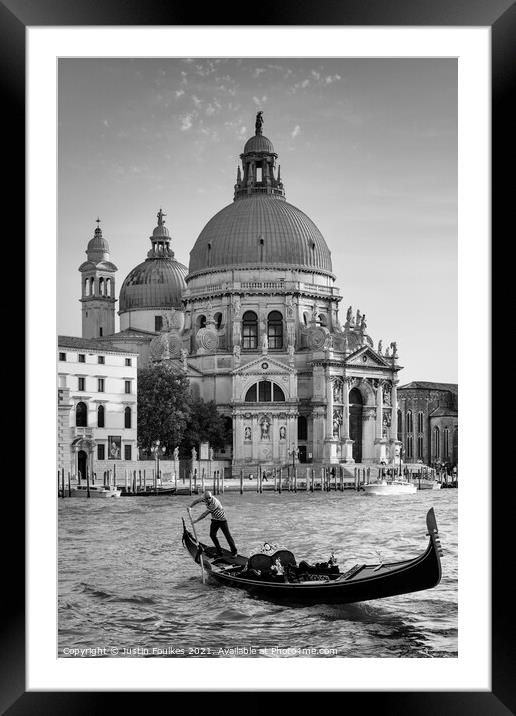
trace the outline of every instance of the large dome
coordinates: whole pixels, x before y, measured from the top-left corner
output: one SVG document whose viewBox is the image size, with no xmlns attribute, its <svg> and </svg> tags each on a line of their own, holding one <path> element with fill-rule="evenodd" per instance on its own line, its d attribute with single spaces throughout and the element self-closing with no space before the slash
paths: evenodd
<svg viewBox="0 0 516 716">
<path fill-rule="evenodd" d="M 189 273 L 208 271 L 215 268 L 272 266 L 300 268 L 328 273 L 332 271 L 331 254 L 321 233 L 309 217 L 297 208 L 278 197 L 262 194 L 253 194 L 248 197 L 239 199 L 221 210 L 207 224 L 199 236 L 190 254 Z"/>
<path fill-rule="evenodd" d="M 188 271 L 185 266 L 171 258 L 150 258 L 134 268 L 125 279 L 120 291 L 119 302 L 119 312 L 146 309 L 168 309 L 181 306 L 181 296 L 185 286 L 185 277 Z"/>
<path fill-rule="evenodd" d="M 252 137 L 247 141 L 244 147 L 244 154 L 255 152 L 261 152 L 274 153 L 274 148 L 272 142 L 266 137 L 260 134 Z"/>
</svg>

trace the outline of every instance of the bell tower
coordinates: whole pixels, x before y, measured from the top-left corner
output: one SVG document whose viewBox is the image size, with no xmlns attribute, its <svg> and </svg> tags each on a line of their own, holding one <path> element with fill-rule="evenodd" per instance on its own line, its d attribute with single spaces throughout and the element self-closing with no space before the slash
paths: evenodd
<svg viewBox="0 0 516 716">
<path fill-rule="evenodd" d="M 100 219 L 97 219 L 97 227 L 94 232 L 93 238 L 89 241 L 86 252 L 87 260 L 78 269 L 81 274 L 82 331 L 82 338 L 95 338 L 115 334 L 115 274 L 118 268 L 110 261 L 109 246 L 107 240 L 103 238 L 100 226 Z"/>
</svg>

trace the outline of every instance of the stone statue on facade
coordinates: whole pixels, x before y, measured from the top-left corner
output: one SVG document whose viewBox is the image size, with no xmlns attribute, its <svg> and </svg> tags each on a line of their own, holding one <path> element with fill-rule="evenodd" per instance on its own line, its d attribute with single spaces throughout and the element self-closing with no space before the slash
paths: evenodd
<svg viewBox="0 0 516 716">
<path fill-rule="evenodd" d="M 288 318 L 291 318 L 293 315 L 293 301 L 292 296 L 288 295 L 287 297 L 286 295 L 286 313 Z"/>
<path fill-rule="evenodd" d="M 347 323 L 351 323 L 352 319 L 352 306 L 350 305 L 347 311 L 346 318 Z"/>
<path fill-rule="evenodd" d="M 246 426 L 244 434 L 244 439 L 247 440 L 251 440 L 252 435 L 251 434 L 251 428 Z"/>
<path fill-rule="evenodd" d="M 398 357 L 397 350 L 397 343 L 392 341 L 390 345 L 392 349 L 392 357 L 394 358 Z"/>
<path fill-rule="evenodd" d="M 383 343 L 382 340 L 379 340 L 378 345 L 377 351 L 381 356 L 382 354 Z"/>
<path fill-rule="evenodd" d="M 233 349 L 233 353 L 235 361 L 235 362 L 239 364 L 240 362 L 241 353 L 241 349 L 239 345 L 234 345 Z"/>
<path fill-rule="evenodd" d="M 362 315 L 360 310 L 358 309 L 357 309 L 355 322 L 357 327 L 359 327 L 361 322 Z"/>
<path fill-rule="evenodd" d="M 343 385 L 341 380 L 337 380 L 334 382 L 333 389 L 333 398 L 334 402 L 338 403 L 342 403 L 343 399 Z"/>
<path fill-rule="evenodd" d="M 256 135 L 262 134 L 263 118 L 263 111 L 259 111 L 258 113 L 257 111 L 255 126 L 255 131 Z"/>
<path fill-rule="evenodd" d="M 268 421 L 265 417 L 260 423 L 261 431 L 261 439 L 268 439 L 269 437 L 269 428 L 270 426 Z"/>
<path fill-rule="evenodd" d="M 280 436 L 280 440 L 285 440 L 286 438 L 286 428 L 283 426 L 281 426 L 279 436 Z"/>
<path fill-rule="evenodd" d="M 212 461 L 214 460 L 214 449 L 211 447 L 210 446 L 209 453 L 209 460 Z"/>
<path fill-rule="evenodd" d="M 360 326 L 361 331 L 364 332 L 367 327 L 365 313 L 362 317 L 361 321 Z"/>
<path fill-rule="evenodd" d="M 176 447 L 173 452 L 173 459 L 176 463 L 179 459 L 179 449 L 180 448 Z"/>
<path fill-rule="evenodd" d="M 267 353 L 268 349 L 268 340 L 267 333 L 265 332 L 263 332 L 262 337 L 262 352 L 263 354 Z"/>
<path fill-rule="evenodd" d="M 191 451 L 191 458 L 193 462 L 197 461 L 197 452 L 194 446 Z"/>
<path fill-rule="evenodd" d="M 293 344 L 289 342 L 287 349 L 289 364 L 293 364 L 294 363 L 294 359 L 295 349 Z"/>
</svg>

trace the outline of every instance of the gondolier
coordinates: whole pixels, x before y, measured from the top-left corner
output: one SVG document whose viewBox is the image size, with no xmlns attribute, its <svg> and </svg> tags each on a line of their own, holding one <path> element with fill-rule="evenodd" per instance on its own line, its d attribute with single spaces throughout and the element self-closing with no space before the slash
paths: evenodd
<svg viewBox="0 0 516 716">
<path fill-rule="evenodd" d="M 226 538 L 231 551 L 232 556 L 237 555 L 237 549 L 229 529 L 225 513 L 221 503 L 218 499 L 213 496 L 209 490 L 205 490 L 203 497 L 198 498 L 191 503 L 190 507 L 202 502 L 204 502 L 207 508 L 205 512 L 199 516 L 196 520 L 193 520 L 193 524 L 203 519 L 211 513 L 211 519 L 210 536 L 215 546 L 217 555 L 222 556 L 222 550 L 216 535 L 219 529 L 221 529 Z"/>
</svg>

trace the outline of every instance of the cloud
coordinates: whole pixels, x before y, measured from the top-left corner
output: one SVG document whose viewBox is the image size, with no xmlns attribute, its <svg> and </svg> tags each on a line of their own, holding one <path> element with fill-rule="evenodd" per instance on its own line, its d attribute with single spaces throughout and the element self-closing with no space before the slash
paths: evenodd
<svg viewBox="0 0 516 716">
<path fill-rule="evenodd" d="M 299 125 L 295 125 L 294 129 L 291 134 L 291 138 L 293 139 L 297 137 L 301 133 L 301 129 Z"/>
<path fill-rule="evenodd" d="M 266 103 L 267 99 L 268 99 L 267 96 L 264 96 L 260 98 L 253 96 L 253 102 L 258 106 L 262 105 L 262 104 Z"/>
<path fill-rule="evenodd" d="M 175 97 L 178 98 L 185 94 L 185 90 L 181 89 L 175 91 Z"/>
<path fill-rule="evenodd" d="M 192 100 L 197 108 L 199 109 L 200 108 L 202 104 L 202 100 L 199 99 L 196 95 L 192 95 Z"/>
<path fill-rule="evenodd" d="M 106 119 L 103 120 L 103 124 L 105 127 L 109 127 L 110 126 L 108 120 Z"/>
<path fill-rule="evenodd" d="M 266 71 L 265 68 L 256 67 L 253 72 L 253 76 L 254 78 L 258 78 L 260 75 Z"/>
<path fill-rule="evenodd" d="M 336 75 L 327 76 L 325 79 L 325 84 L 330 84 L 336 81 L 337 81 L 341 80 L 341 76 L 338 74 L 334 74 Z"/>
<path fill-rule="evenodd" d="M 189 113 L 191 114 L 187 114 L 181 118 L 181 131 L 186 131 L 190 130 L 193 125 L 193 114 Z"/>
</svg>

